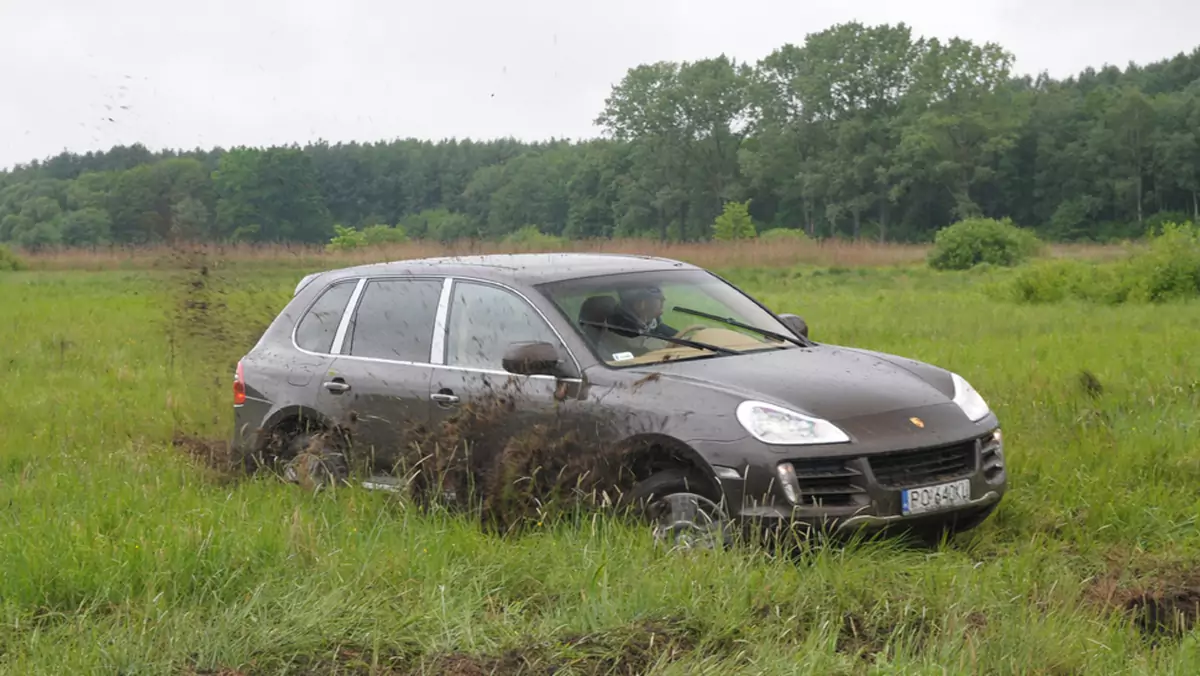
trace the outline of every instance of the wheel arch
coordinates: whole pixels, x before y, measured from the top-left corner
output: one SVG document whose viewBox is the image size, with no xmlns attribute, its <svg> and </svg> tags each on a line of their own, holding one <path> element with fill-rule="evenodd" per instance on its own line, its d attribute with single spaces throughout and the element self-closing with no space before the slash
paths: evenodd
<svg viewBox="0 0 1200 676">
<path fill-rule="evenodd" d="M 260 452 L 266 449 L 272 439 L 280 432 L 303 429 L 306 425 L 311 428 L 332 431 L 337 431 L 343 434 L 348 433 L 344 425 L 339 424 L 333 419 L 310 406 L 298 405 L 289 405 L 278 408 L 270 413 L 259 428 L 254 450 Z"/>
<path fill-rule="evenodd" d="M 645 433 L 629 437 L 621 443 L 620 461 L 622 465 L 623 476 L 629 476 L 635 481 L 641 481 L 659 471 L 677 468 L 690 468 L 698 470 L 708 481 L 716 497 L 723 497 L 723 487 L 712 466 L 704 457 L 689 444 L 677 438 L 662 433 Z"/>
</svg>

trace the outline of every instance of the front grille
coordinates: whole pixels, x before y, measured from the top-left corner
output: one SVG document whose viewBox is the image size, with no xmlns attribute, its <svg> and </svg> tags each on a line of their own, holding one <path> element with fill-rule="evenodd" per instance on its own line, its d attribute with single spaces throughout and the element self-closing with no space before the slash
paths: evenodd
<svg viewBox="0 0 1200 676">
<path fill-rule="evenodd" d="M 877 481 L 885 487 L 894 488 L 905 487 L 930 482 L 955 479 L 968 475 L 974 471 L 976 463 L 976 441 L 973 440 L 949 446 L 892 453 L 868 457 L 868 462 Z"/>
<path fill-rule="evenodd" d="M 846 459 L 817 458 L 796 460 L 792 461 L 797 477 L 800 493 L 800 506 L 846 506 L 857 504 L 862 500 L 855 498 L 860 495 L 865 499 L 865 490 L 859 483 L 860 471 L 848 465 Z"/>
</svg>

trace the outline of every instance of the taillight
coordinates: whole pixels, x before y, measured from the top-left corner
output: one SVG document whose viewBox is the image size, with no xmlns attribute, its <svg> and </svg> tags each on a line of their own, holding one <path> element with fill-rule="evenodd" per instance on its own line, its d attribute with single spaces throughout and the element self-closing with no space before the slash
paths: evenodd
<svg viewBox="0 0 1200 676">
<path fill-rule="evenodd" d="M 234 401 L 235 406 L 241 405 L 245 403 L 246 397 L 243 367 L 240 360 L 237 365 L 233 387 Z"/>
</svg>

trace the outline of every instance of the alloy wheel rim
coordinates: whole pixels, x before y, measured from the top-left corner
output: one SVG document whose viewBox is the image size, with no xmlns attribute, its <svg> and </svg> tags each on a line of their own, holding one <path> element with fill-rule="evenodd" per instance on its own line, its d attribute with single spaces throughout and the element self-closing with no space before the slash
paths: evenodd
<svg viewBox="0 0 1200 676">
<path fill-rule="evenodd" d="M 656 542 L 677 549 L 714 549 L 723 541 L 725 519 L 722 510 L 716 503 L 704 496 L 693 493 L 682 492 L 661 496 L 649 504 L 647 511 L 652 523 L 652 532 Z"/>
</svg>

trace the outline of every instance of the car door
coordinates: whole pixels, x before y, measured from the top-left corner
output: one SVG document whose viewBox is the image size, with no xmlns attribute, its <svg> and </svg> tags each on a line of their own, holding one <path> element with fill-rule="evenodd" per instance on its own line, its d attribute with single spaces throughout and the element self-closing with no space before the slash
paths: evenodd
<svg viewBox="0 0 1200 676">
<path fill-rule="evenodd" d="M 319 399 L 323 410 L 337 412 L 337 417 L 350 431 L 353 459 L 367 459 L 373 468 L 388 472 L 404 454 L 410 442 L 429 421 L 430 359 L 435 320 L 444 282 L 442 278 L 377 278 L 365 280 L 355 300 L 352 313 L 345 318 L 344 340 L 334 346 L 337 358 L 323 378 Z"/>
<path fill-rule="evenodd" d="M 328 369 L 336 357 L 331 353 L 338 327 L 358 285 L 358 279 L 348 279 L 334 282 L 321 291 L 294 327 L 292 338 L 296 350 L 279 353 L 272 350 L 273 360 L 286 375 L 286 383 L 302 393 L 289 397 L 292 402 L 302 406 L 312 406 L 315 389 L 313 385 L 314 377 Z"/>
<path fill-rule="evenodd" d="M 455 429 L 476 444 L 487 442 L 498 448 L 509 439 L 536 424 L 555 424 L 563 403 L 578 401 L 582 381 L 577 377 L 560 379 L 544 375 L 522 376 L 506 372 L 501 361 L 510 344 L 521 342 L 545 342 L 556 346 L 574 376 L 578 374 L 574 358 L 542 314 L 520 295 L 503 286 L 483 281 L 455 279 L 450 293 L 441 351 L 435 351 L 434 360 L 442 362 L 434 367 L 430 385 L 431 419 L 434 424 L 464 411 L 470 414 L 459 416 L 470 429 Z"/>
</svg>

